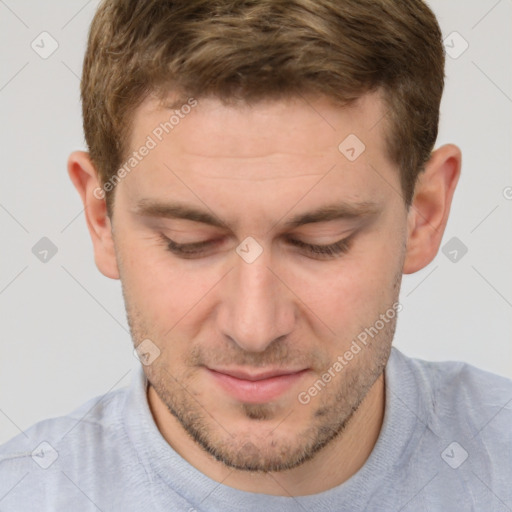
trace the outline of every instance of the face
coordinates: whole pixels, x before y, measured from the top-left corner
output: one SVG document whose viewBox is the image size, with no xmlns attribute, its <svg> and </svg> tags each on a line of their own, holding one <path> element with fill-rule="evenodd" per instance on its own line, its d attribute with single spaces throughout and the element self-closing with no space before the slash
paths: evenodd
<svg viewBox="0 0 512 512">
<path fill-rule="evenodd" d="M 386 158 L 382 120 L 385 111 L 378 95 L 366 95 L 353 107 L 341 108 L 319 99 L 307 102 L 302 99 L 262 103 L 252 106 L 227 106 L 216 100 L 201 100 L 167 132 L 156 129 L 173 114 L 149 98 L 136 111 L 131 142 L 132 151 L 148 143 L 148 135 L 156 143 L 116 187 L 112 224 L 116 256 L 134 344 L 147 340 L 160 351 L 158 357 L 143 367 L 153 391 L 187 433 L 218 460 L 237 469 L 275 471 L 294 468 L 312 457 L 339 434 L 381 374 L 390 352 L 407 236 L 407 210 L 400 192 L 399 170 Z M 352 162 L 337 147 L 351 133 L 365 144 L 365 150 Z"/>
</svg>

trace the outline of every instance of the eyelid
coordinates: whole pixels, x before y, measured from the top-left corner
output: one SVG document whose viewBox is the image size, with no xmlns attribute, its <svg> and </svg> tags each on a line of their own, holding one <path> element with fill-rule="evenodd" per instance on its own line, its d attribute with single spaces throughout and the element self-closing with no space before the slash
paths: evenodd
<svg viewBox="0 0 512 512">
<path fill-rule="evenodd" d="M 188 250 L 193 249 L 198 249 L 212 245 L 220 242 L 218 239 L 214 239 L 196 242 L 188 243 L 179 243 L 162 234 L 165 242 L 172 247 L 179 249 L 184 249 Z M 335 241 L 323 244 L 318 243 L 306 242 L 290 235 L 285 237 L 285 240 L 290 243 L 297 245 L 305 246 L 326 247 L 332 246 L 349 240 L 352 235 L 346 237 Z"/>
<path fill-rule="evenodd" d="M 303 248 L 311 255 L 313 255 L 313 259 L 326 260 L 332 260 L 340 257 L 349 250 L 356 231 L 348 236 L 333 243 L 325 244 L 313 244 L 294 239 L 288 236 L 287 241 L 296 247 Z M 168 250 L 182 258 L 189 259 L 201 258 L 203 248 L 216 244 L 219 240 L 210 240 L 184 244 L 179 244 L 161 233 L 161 236 L 167 246 Z"/>
<path fill-rule="evenodd" d="M 164 235 L 162 235 L 165 241 L 169 246 L 178 250 L 195 250 L 212 245 L 217 241 L 215 240 L 210 240 L 184 244 L 180 244 L 167 237 Z"/>
</svg>

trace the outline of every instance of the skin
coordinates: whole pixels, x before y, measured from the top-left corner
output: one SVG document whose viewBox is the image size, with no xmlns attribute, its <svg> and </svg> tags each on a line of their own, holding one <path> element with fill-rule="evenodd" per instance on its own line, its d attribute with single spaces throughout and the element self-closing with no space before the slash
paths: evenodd
<svg viewBox="0 0 512 512">
<path fill-rule="evenodd" d="M 384 142 L 385 110 L 378 93 L 366 94 L 351 108 L 341 108 L 322 98 L 280 100 L 248 105 L 227 106 L 214 99 L 203 100 L 116 186 L 113 218 L 107 217 L 105 201 L 94 196 L 94 190 L 101 185 L 87 153 L 78 151 L 69 155 L 68 172 L 83 201 L 98 268 L 107 277 L 121 280 L 134 346 L 149 338 L 161 352 L 151 364 L 143 367 L 149 382 L 148 401 L 155 421 L 165 440 L 187 461 L 212 479 L 242 490 L 284 496 L 306 495 L 325 491 L 346 481 L 364 465 L 378 438 L 385 410 L 384 368 L 388 358 L 395 329 L 396 316 L 306 405 L 298 400 L 351 345 L 352 341 L 398 301 L 402 274 L 421 270 L 435 257 L 441 241 L 461 166 L 460 148 L 448 143 L 434 151 L 417 185 L 411 208 L 405 206 L 397 166 L 387 159 Z M 307 369 L 284 393 L 264 403 L 245 403 L 222 389 L 207 368 L 239 368 L 253 372 L 268 369 Z M 291 216 L 335 202 L 373 205 L 374 214 L 285 229 L 284 224 Z M 143 215 L 137 206 L 141 200 L 165 203 L 178 200 L 213 214 L 227 226 L 221 228 L 187 220 Z M 130 147 L 139 148 L 159 123 L 169 119 L 169 112 L 150 97 L 135 112 Z M 321 246 L 352 236 L 348 251 L 336 257 L 318 257 L 286 241 L 290 238 Z M 218 240 L 196 259 L 185 259 L 169 251 L 161 233 L 179 243 Z M 338 149 L 339 143 L 352 132 L 367 146 L 364 152 L 352 163 Z M 264 252 L 249 264 L 234 251 L 247 236 L 254 237 Z"/>
</svg>

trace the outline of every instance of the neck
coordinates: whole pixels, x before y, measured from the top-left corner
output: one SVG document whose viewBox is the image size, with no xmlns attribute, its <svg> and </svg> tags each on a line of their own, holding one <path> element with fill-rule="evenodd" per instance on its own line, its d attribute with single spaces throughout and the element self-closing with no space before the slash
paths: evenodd
<svg viewBox="0 0 512 512">
<path fill-rule="evenodd" d="M 148 391 L 148 402 L 156 424 L 162 435 L 177 453 L 197 469 L 210 478 L 218 482 L 243 491 L 281 496 L 297 496 L 315 494 L 335 487 L 346 481 L 362 467 L 371 453 L 378 439 L 384 416 L 385 402 L 384 372 L 374 384 L 342 433 L 324 448 L 311 460 L 294 469 L 280 472 L 256 473 L 234 470 L 217 461 L 193 441 L 166 407 L 150 385 Z"/>
</svg>

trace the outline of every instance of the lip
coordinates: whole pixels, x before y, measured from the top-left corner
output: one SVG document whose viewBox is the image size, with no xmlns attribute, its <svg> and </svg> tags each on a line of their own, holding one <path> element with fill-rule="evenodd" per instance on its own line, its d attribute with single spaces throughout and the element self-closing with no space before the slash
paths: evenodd
<svg viewBox="0 0 512 512">
<path fill-rule="evenodd" d="M 239 370 L 215 369 L 206 368 L 215 383 L 230 395 L 241 402 L 254 403 L 265 403 L 274 400 L 282 395 L 297 383 L 308 371 L 307 369 L 297 370 L 270 370 L 258 373 L 250 373 Z"/>
</svg>

